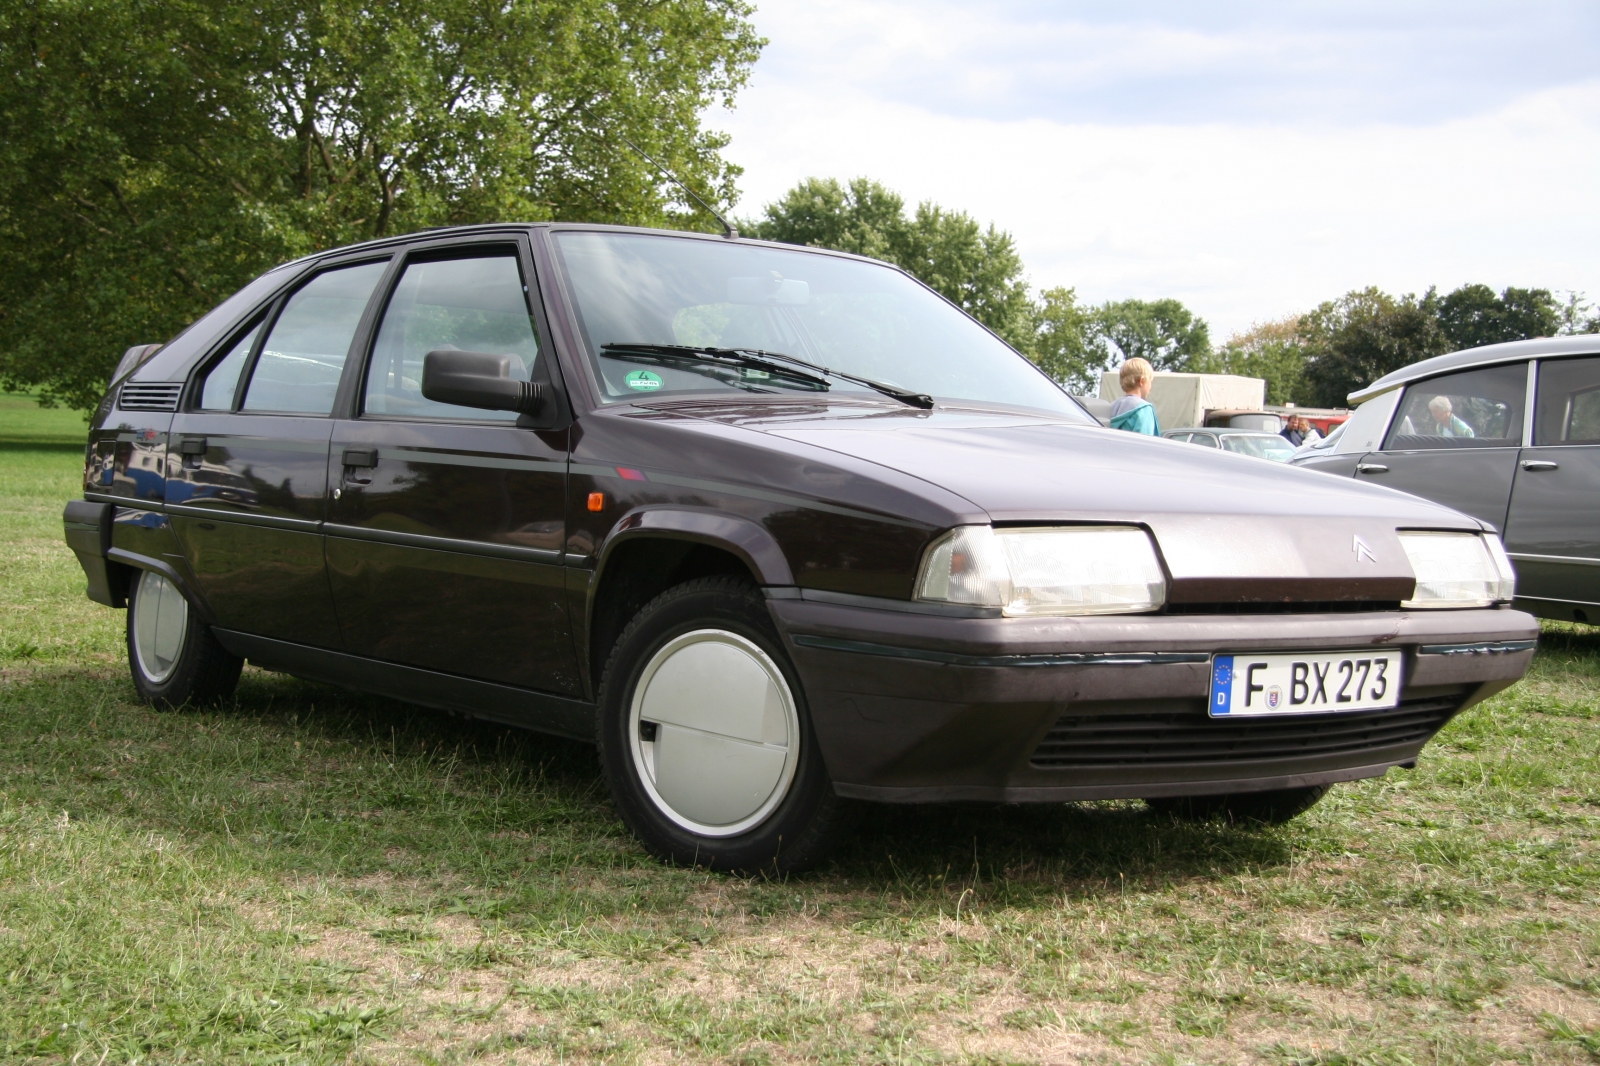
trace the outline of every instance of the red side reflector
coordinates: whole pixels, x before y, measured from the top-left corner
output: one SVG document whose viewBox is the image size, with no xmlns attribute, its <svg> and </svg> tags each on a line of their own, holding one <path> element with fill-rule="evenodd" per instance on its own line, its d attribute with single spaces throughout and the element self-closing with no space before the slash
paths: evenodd
<svg viewBox="0 0 1600 1066">
<path fill-rule="evenodd" d="M 633 468 L 617 467 L 616 469 L 619 476 L 625 480 L 638 481 L 645 481 L 646 477 L 642 471 Z"/>
<path fill-rule="evenodd" d="M 587 500 L 587 509 L 592 512 L 598 512 L 603 510 L 605 505 L 605 498 L 604 493 L 595 492 L 589 494 Z"/>
</svg>

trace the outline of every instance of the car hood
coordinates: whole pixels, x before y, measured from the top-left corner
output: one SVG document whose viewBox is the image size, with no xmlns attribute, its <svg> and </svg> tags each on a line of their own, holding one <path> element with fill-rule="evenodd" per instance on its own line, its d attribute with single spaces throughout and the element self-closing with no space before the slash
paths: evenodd
<svg viewBox="0 0 1600 1066">
<path fill-rule="evenodd" d="M 701 418 L 822 448 L 900 472 L 963 496 L 996 523 L 1109 522 L 1142 524 L 1154 533 L 1174 582 L 1174 601 L 1238 598 L 1242 580 L 1252 586 L 1248 598 L 1403 600 L 1410 595 L 1414 577 L 1395 533 L 1398 529 L 1480 530 L 1479 522 L 1449 509 L 1399 492 L 1254 458 L 1173 441 L 1022 413 L 945 407 L 927 411 L 832 402 L 773 408 L 755 404 L 694 411 Z"/>
</svg>

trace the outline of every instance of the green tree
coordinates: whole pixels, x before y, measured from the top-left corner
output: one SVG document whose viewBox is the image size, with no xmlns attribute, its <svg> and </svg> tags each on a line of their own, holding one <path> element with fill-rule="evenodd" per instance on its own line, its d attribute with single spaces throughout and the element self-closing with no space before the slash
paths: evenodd
<svg viewBox="0 0 1600 1066">
<path fill-rule="evenodd" d="M 1300 315 L 1253 325 L 1249 330 L 1234 335 L 1214 351 L 1190 360 L 1186 368 L 1196 372 L 1230 374 L 1261 378 L 1266 382 L 1266 402 L 1270 404 L 1307 403 L 1302 395 L 1305 354 L 1305 346 L 1300 330 Z"/>
<path fill-rule="evenodd" d="M 1115 350 L 1121 361 L 1137 357 L 1145 359 L 1157 370 L 1189 370 L 1191 363 L 1206 357 L 1211 351 L 1208 325 L 1175 299 L 1167 298 L 1153 301 L 1131 299 L 1107 303 L 1096 309 L 1095 316 L 1098 332 Z"/>
<path fill-rule="evenodd" d="M 1557 335 L 1562 325 L 1562 308 L 1550 290 L 1508 287 L 1499 295 L 1484 284 L 1467 284 L 1434 301 L 1440 328 L 1452 349 L 1464 349 L 1508 341 Z"/>
<path fill-rule="evenodd" d="M 621 142 L 628 136 L 716 202 L 732 204 L 738 170 L 719 156 L 727 138 L 701 129 L 701 113 L 742 86 L 761 46 L 742 0 L 315 0 L 0 0 L 0 382 L 10 388 L 42 386 L 46 398 L 91 407 L 123 346 L 166 337 L 275 261 L 352 241 L 443 224 L 568 218 L 706 228 L 712 220 Z"/>
<path fill-rule="evenodd" d="M 1436 309 L 1437 299 L 1431 291 L 1420 299 L 1411 294 L 1396 298 L 1373 287 L 1348 293 L 1337 300 L 1326 302 L 1301 318 L 1297 331 L 1305 348 L 1304 393 L 1310 404 L 1333 407 L 1346 406 L 1348 394 L 1397 369 L 1451 349 L 1451 344 L 1440 324 Z"/>
<path fill-rule="evenodd" d="M 740 227 L 764 239 L 835 249 L 878 258 L 902 267 L 975 317 L 1020 351 L 1030 352 L 1033 340 L 1033 308 L 1021 258 L 1010 234 L 989 225 L 986 229 L 969 215 L 924 202 L 908 217 L 902 197 L 876 182 L 861 177 L 845 185 L 834 179 L 808 178 L 766 207 L 763 218 Z"/>
<path fill-rule="evenodd" d="M 1030 349 L 1024 350 L 1043 370 L 1071 392 L 1098 394 L 1100 372 L 1108 366 L 1108 353 L 1099 332 L 1095 310 L 1080 304 L 1072 288 L 1059 287 L 1041 291 L 1033 312 L 1034 333 Z"/>
</svg>

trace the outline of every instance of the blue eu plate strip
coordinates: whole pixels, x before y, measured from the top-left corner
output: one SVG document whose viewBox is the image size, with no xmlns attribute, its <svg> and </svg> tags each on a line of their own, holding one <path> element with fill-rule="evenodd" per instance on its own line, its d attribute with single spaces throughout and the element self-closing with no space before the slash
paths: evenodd
<svg viewBox="0 0 1600 1066">
<path fill-rule="evenodd" d="M 1231 708 L 1231 692 L 1234 657 L 1218 655 L 1214 658 L 1210 712 L 1213 716 L 1229 714 Z"/>
</svg>

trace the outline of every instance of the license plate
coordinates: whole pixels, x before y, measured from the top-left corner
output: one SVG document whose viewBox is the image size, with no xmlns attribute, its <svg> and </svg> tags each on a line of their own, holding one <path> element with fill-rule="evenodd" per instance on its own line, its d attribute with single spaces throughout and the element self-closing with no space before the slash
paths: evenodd
<svg viewBox="0 0 1600 1066">
<path fill-rule="evenodd" d="M 1228 717 L 1340 712 L 1394 708 L 1398 706 L 1401 684 L 1401 654 L 1361 650 L 1302 652 L 1287 654 L 1220 654 L 1214 657 L 1209 712 L 1212 717 Z"/>
</svg>

